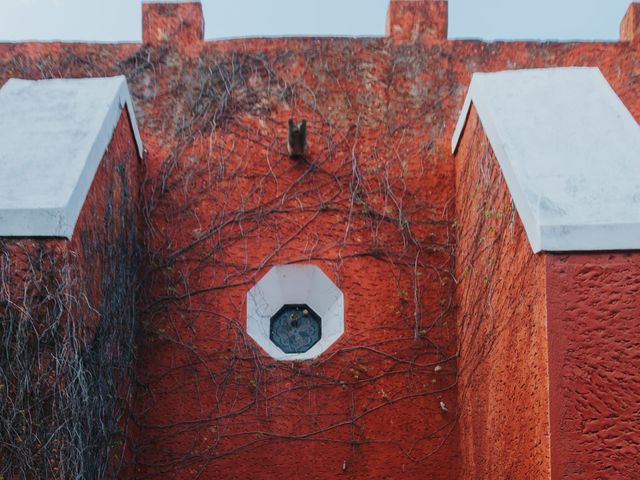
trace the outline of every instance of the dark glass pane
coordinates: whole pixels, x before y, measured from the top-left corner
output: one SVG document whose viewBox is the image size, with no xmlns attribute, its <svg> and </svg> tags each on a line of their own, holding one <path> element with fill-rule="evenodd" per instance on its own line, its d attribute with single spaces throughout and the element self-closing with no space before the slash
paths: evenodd
<svg viewBox="0 0 640 480">
<path fill-rule="evenodd" d="M 321 319 L 311 308 L 306 305 L 285 305 L 270 319 L 270 340 L 286 353 L 303 353 L 307 351 L 321 339 Z"/>
</svg>

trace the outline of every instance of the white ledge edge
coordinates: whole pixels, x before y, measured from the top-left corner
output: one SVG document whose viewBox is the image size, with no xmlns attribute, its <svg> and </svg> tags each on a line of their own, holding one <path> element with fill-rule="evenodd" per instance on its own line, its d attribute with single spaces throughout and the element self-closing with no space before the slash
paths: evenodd
<svg viewBox="0 0 640 480">
<path fill-rule="evenodd" d="M 489 73 L 474 73 L 472 80 L 451 141 L 451 153 L 456 155 L 473 104 L 485 134 L 494 152 L 534 253 L 545 252 L 640 250 L 640 222 L 621 223 L 612 219 L 611 223 L 594 223 L 546 225 L 540 223 L 531 209 L 524 192 L 512 167 L 512 161 L 502 139 L 508 137 L 501 132 L 499 123 L 492 117 L 491 110 L 484 102 L 482 91 L 482 83 L 478 81 L 481 77 L 503 72 L 493 72 Z M 631 114 L 605 79 L 605 82 L 617 101 L 611 106 L 619 116 L 630 118 L 635 123 Z M 597 67 L 563 67 L 568 68 L 597 70 L 601 73 Z"/>
<path fill-rule="evenodd" d="M 110 78 L 120 81 L 116 95 L 111 104 L 99 131 L 87 153 L 85 165 L 66 206 L 46 208 L 0 209 L 0 237 L 17 237 L 21 238 L 40 237 L 62 237 L 70 240 L 73 235 L 77 221 L 101 161 L 112 139 L 123 108 L 126 108 L 139 157 L 143 159 L 144 149 L 135 116 L 133 105 L 125 76 L 122 75 Z M 10 79 L 7 83 L 12 82 L 38 82 L 33 80 Z"/>
</svg>

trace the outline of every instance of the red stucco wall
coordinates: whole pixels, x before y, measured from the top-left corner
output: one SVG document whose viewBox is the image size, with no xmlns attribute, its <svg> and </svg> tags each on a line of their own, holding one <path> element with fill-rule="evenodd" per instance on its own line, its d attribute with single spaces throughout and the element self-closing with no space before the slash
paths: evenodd
<svg viewBox="0 0 640 480">
<path fill-rule="evenodd" d="M 409 44 L 417 42 L 430 43 L 447 40 L 448 28 L 448 2 L 444 0 L 432 0 L 427 2 L 419 0 L 390 0 L 386 21 L 386 36 L 395 44 Z"/>
<path fill-rule="evenodd" d="M 121 113 L 108 147 L 99 165 L 79 216 L 71 240 L 50 240 L 59 244 L 61 248 L 73 254 L 82 290 L 87 292 L 92 305 L 100 305 L 104 300 L 104 279 L 114 266 L 109 264 L 115 259 L 111 252 L 118 248 L 125 248 L 131 257 L 137 256 L 137 241 L 140 229 L 138 214 L 140 182 L 140 161 L 129 117 L 125 108 Z M 95 324 L 99 323 L 98 317 Z"/>
<path fill-rule="evenodd" d="M 169 179 L 171 187 L 165 192 L 154 191 L 160 202 L 151 220 L 158 231 L 150 240 L 159 264 L 151 271 L 150 313 L 144 316 L 140 363 L 141 384 L 137 412 L 144 428 L 137 440 L 137 475 L 191 477 L 201 470 L 204 477 L 268 479 L 304 471 L 305 478 L 330 479 L 342 474 L 351 478 L 456 478 L 459 463 L 455 427 L 455 340 L 451 301 L 451 249 L 446 211 L 454 186 L 446 181 L 453 168 L 443 150 L 425 141 L 442 131 L 436 97 L 422 97 L 412 90 L 432 75 L 425 67 L 389 78 L 389 55 L 381 55 L 382 40 L 352 41 L 273 40 L 266 51 L 220 52 L 215 44 L 204 47 L 196 59 L 187 59 L 159 81 L 182 85 L 153 112 L 168 127 L 154 138 L 189 143 Z M 246 293 L 272 265 L 291 262 L 318 264 L 345 293 L 345 334 L 326 354 L 313 361 L 294 363 L 272 361 L 245 333 Z M 294 162 L 286 156 L 286 123 L 291 114 L 309 120 L 309 162 Z M 218 94 L 226 91 L 219 71 L 235 75 L 227 109 L 215 119 L 223 126 L 216 130 L 201 118 L 191 119 L 189 108 L 202 94 L 202 116 L 216 114 Z M 152 168 L 165 172 L 166 152 L 149 146 Z M 396 69 L 405 72 L 415 67 L 408 56 L 398 57 Z M 424 123 L 419 108 L 433 111 L 434 122 Z M 191 121 L 189 130 L 176 130 L 182 123 L 183 116 Z M 168 108 L 177 102 L 184 110 L 176 113 Z M 205 78 L 193 86 L 188 76 Z M 200 82 L 208 89 L 200 94 Z"/>
<path fill-rule="evenodd" d="M 640 469 L 640 269 L 640 253 L 599 253 L 592 254 L 547 255 L 547 287 L 549 334 L 549 360 L 551 403 L 551 431 L 553 479 L 627 479 L 636 478 Z"/>
<path fill-rule="evenodd" d="M 166 43 L 180 43 L 184 45 L 198 44 L 204 37 L 204 21 L 202 5 L 199 1 L 184 3 L 142 3 L 142 35 L 143 43 L 161 44 Z"/>
<path fill-rule="evenodd" d="M 488 479 L 549 479 L 549 414 L 547 357 L 546 279 L 545 260 L 543 256 L 533 254 L 496 159 L 474 108 L 472 108 L 456 157 L 456 212 L 458 239 L 456 258 L 459 347 L 459 379 L 460 429 L 462 460 L 461 478 Z"/>
<path fill-rule="evenodd" d="M 127 112 L 123 111 L 107 151 L 101 161 L 78 219 L 72 239 L 0 239 L 0 336 L 3 347 L 0 369 L 0 416 L 2 420 L 0 455 L 0 478 L 80 478 L 88 472 L 98 476 L 116 475 L 124 460 L 123 446 L 129 434 L 127 416 L 132 394 L 133 357 L 138 260 L 138 240 L 139 160 Z"/>
<path fill-rule="evenodd" d="M 636 41 L 640 35 L 640 3 L 632 2 L 629 7 L 620 25 L 620 39 L 627 41 Z"/>
<path fill-rule="evenodd" d="M 548 426 L 544 412 L 543 309 L 545 265 L 528 255 L 528 246 L 492 160 L 488 161 L 493 207 L 479 214 L 484 178 L 468 156 L 469 175 L 457 178 L 449 143 L 473 71 L 573 65 L 598 65 L 636 118 L 640 118 L 638 45 L 634 43 L 555 43 L 444 41 L 442 23 L 435 23 L 437 35 L 415 33 L 410 22 L 432 25 L 416 15 L 418 2 L 396 2 L 400 37 L 381 39 L 264 39 L 200 42 L 198 11 L 191 6 L 145 6 L 145 45 L 0 44 L 0 83 L 13 76 L 25 78 L 127 75 L 146 148 L 142 185 L 144 296 L 139 305 L 139 375 L 130 458 L 123 478 L 262 478 L 302 475 L 309 478 L 499 478 L 502 473 L 539 479 L 548 468 Z M 309 262 L 320 265 L 346 293 L 346 335 L 317 361 L 294 364 L 272 362 L 244 333 L 244 294 L 274 263 Z M 310 163 L 295 164 L 286 155 L 286 122 L 290 116 L 309 120 Z M 463 353 L 485 345 L 462 328 L 460 370 L 456 363 L 456 318 L 474 311 L 479 337 L 495 337 L 492 360 L 474 368 L 478 355 Z M 177 23 L 162 13 L 180 10 Z M 489 331 L 479 318 L 496 319 Z M 515 412 L 522 423 L 504 424 Z M 462 282 L 454 299 L 454 278 Z M 489 238 L 493 249 L 479 249 Z"/>
<path fill-rule="evenodd" d="M 460 349 L 459 375 L 461 453 L 463 458 L 462 478 L 543 478 L 564 479 L 633 478 L 640 469 L 638 463 L 640 443 L 637 403 L 640 386 L 637 336 L 640 328 L 640 301 L 638 297 L 640 266 L 638 253 L 586 253 L 533 255 L 491 149 L 475 111 L 472 109 L 456 158 L 458 243 L 456 253 L 459 311 L 458 321 Z"/>
<path fill-rule="evenodd" d="M 7 255 L 2 258 L 6 266 L 14 272 L 13 293 L 19 293 L 25 277 L 29 277 L 29 260 L 40 256 L 43 251 L 56 262 L 60 262 L 62 272 L 70 277 L 66 279 L 73 295 L 78 297 L 72 308 L 81 308 L 83 337 L 88 340 L 93 336 L 100 323 L 100 304 L 106 301 L 104 280 L 116 266 L 110 263 L 118 259 L 112 254 L 119 248 L 125 248 L 131 259 L 138 255 L 136 242 L 139 234 L 137 210 L 139 198 L 139 161 L 135 142 L 127 112 L 123 110 L 106 152 L 100 163 L 80 213 L 71 239 L 46 238 L 38 239 L 16 238 L 2 238 L 2 246 Z"/>
</svg>

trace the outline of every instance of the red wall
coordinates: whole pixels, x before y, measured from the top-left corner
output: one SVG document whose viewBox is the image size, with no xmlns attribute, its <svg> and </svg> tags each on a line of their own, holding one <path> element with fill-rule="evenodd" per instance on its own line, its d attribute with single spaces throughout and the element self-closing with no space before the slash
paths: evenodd
<svg viewBox="0 0 640 480">
<path fill-rule="evenodd" d="M 409 44 L 417 42 L 430 43 L 447 40 L 448 28 L 448 2 L 444 0 L 417 1 L 413 0 L 390 0 L 386 21 L 386 36 L 395 44 Z"/>
<path fill-rule="evenodd" d="M 461 478 L 494 479 L 549 478 L 550 463 L 547 346 L 546 280 L 545 256 L 533 254 L 496 159 L 474 108 L 472 108 L 456 157 L 456 210 L 458 241 L 456 253 L 459 353 L 459 377 L 460 429 L 462 460 Z"/>
<path fill-rule="evenodd" d="M 636 2 L 632 2 L 629 6 L 625 15 L 620 25 L 620 39 L 628 41 L 636 41 L 640 33 L 640 5 Z"/>
<path fill-rule="evenodd" d="M 143 43 L 159 44 L 164 43 L 181 43 L 185 45 L 200 43 L 204 35 L 204 20 L 201 2 L 197 1 L 189 3 L 163 3 L 142 3 L 142 37 Z"/>
<path fill-rule="evenodd" d="M 549 360 L 550 382 L 552 462 L 553 479 L 590 479 L 599 478 L 622 479 L 635 478 L 640 470 L 640 333 L 640 253 L 613 253 L 554 255 L 547 255 L 547 287 L 549 334 Z"/>
<path fill-rule="evenodd" d="M 381 41 L 273 41 L 268 52 L 219 52 L 215 44 L 204 46 L 198 59 L 185 59 L 178 70 L 169 69 L 161 81 L 181 87 L 154 109 L 154 117 L 166 128 L 155 138 L 188 143 L 170 175 L 167 192 L 149 191 L 159 199 L 151 221 L 156 230 L 149 240 L 159 262 L 151 272 L 153 283 L 141 346 L 138 418 L 143 428 L 137 440 L 137 475 L 191 478 L 200 471 L 204 477 L 269 479 L 302 471 L 306 478 L 331 479 L 343 474 L 352 478 L 420 478 L 449 479 L 457 477 L 456 406 L 450 239 L 446 206 L 453 193 L 450 158 L 424 140 L 438 137 L 442 122 L 423 122 L 421 109 L 436 111 L 438 99 L 410 92 L 432 76 L 427 69 L 415 72 L 408 58 L 399 60 L 397 77 L 390 79 L 389 58 L 380 58 Z M 318 264 L 345 293 L 345 334 L 326 354 L 313 361 L 298 363 L 272 361 L 245 333 L 246 293 L 272 265 L 293 262 Z M 286 123 L 291 114 L 309 120 L 309 163 L 293 161 L 286 156 Z M 148 145 L 154 171 L 166 173 L 171 157 Z M 220 128 L 213 130 L 206 115 L 216 115 L 218 95 L 226 95 L 225 79 L 232 91 L 224 112 L 215 117 Z M 206 78 L 204 94 L 186 73 Z M 189 129 L 176 131 L 183 116 L 189 120 Z M 191 118 L 191 107 L 202 111 L 202 117 Z M 176 102 L 183 111 L 169 109 Z"/>
<path fill-rule="evenodd" d="M 392 39 L 258 39 L 217 42 L 199 42 L 198 10 L 180 6 L 178 23 L 162 15 L 176 7 L 146 5 L 145 45 L 1 44 L 0 79 L 127 74 L 147 151 L 143 184 L 145 296 L 140 305 L 139 378 L 131 459 L 123 478 L 267 478 L 299 474 L 324 480 L 342 474 L 357 478 L 459 478 L 499 478 L 500 471 L 537 478 L 548 469 L 548 425 L 545 420 L 542 345 L 546 266 L 527 254 L 527 243 L 495 171 L 491 170 L 496 192 L 494 213 L 482 220 L 466 201 L 483 202 L 473 182 L 480 175 L 472 167 L 456 193 L 456 168 L 448 146 L 472 72 L 545 66 L 598 65 L 631 111 L 640 119 L 638 44 L 622 43 L 568 44 L 513 42 L 443 41 L 441 23 L 434 24 L 436 34 L 410 34 L 417 10 L 413 2 L 394 2 L 403 29 Z M 245 334 L 244 293 L 274 264 L 294 261 L 317 263 L 344 290 L 346 302 L 346 335 L 317 361 L 292 364 L 272 362 Z M 472 311 L 490 286 L 486 312 L 507 336 L 494 342 L 495 360 L 481 367 L 463 356 L 460 372 L 453 358 L 457 348 L 455 318 L 465 309 Z M 309 120 L 311 164 L 296 164 L 286 157 L 286 122 L 291 115 Z M 476 241 L 457 232 L 459 228 L 491 227 L 505 233 L 496 252 L 478 251 Z M 473 282 L 464 284 L 465 251 L 478 254 Z M 524 423 L 501 426 L 499 419 L 515 411 Z M 464 349 L 484 345 L 462 337 Z M 458 297 L 454 297 L 454 278 L 463 278 Z M 181 28 L 154 38 L 154 29 Z M 504 207 L 500 218 L 493 218 L 498 204 Z M 459 414 L 462 418 L 460 435 L 454 426 Z M 467 220 L 455 219 L 457 207 Z M 510 321 L 526 327 L 516 331 Z M 526 368 L 514 375 L 516 364 Z"/>
<path fill-rule="evenodd" d="M 108 148 L 99 165 L 79 216 L 71 239 L 46 238 L 38 239 L 16 238 L 2 238 L 3 251 L 7 252 L 3 266 L 14 272 L 13 294 L 20 293 L 25 278 L 32 280 L 28 262 L 44 254 L 58 264 L 62 274 L 71 276 L 67 280 L 74 296 L 83 299 L 70 305 L 71 309 L 80 308 L 83 336 L 87 341 L 93 336 L 100 323 L 100 306 L 104 301 L 104 280 L 116 266 L 110 264 L 115 260 L 113 253 L 120 248 L 126 248 L 126 254 L 132 259 L 138 255 L 136 242 L 138 237 L 137 209 L 139 198 L 139 162 L 136 145 L 127 113 L 123 110 Z"/>
<path fill-rule="evenodd" d="M 90 473 L 100 476 L 116 475 L 124 461 L 123 446 L 128 436 L 127 410 L 131 400 L 137 279 L 139 255 L 138 208 L 139 193 L 138 156 L 127 112 L 123 111 L 107 151 L 101 161 L 78 219 L 72 239 L 0 239 L 0 337 L 3 347 L 0 365 L 3 400 L 0 404 L 4 440 L 0 448 L 0 478 L 78 478 Z"/>
<path fill-rule="evenodd" d="M 99 165 L 77 221 L 71 241 L 53 240 L 68 252 L 73 252 L 75 266 L 82 283 L 82 290 L 89 293 L 91 305 L 99 305 L 103 300 L 103 281 L 114 266 L 109 264 L 115 259 L 110 253 L 121 246 L 127 248 L 130 256 L 138 256 L 136 243 L 139 236 L 138 211 L 140 175 L 140 161 L 129 117 L 125 108 L 121 113 L 108 147 Z"/>
<path fill-rule="evenodd" d="M 460 308 L 458 319 L 460 351 L 459 369 L 460 427 L 463 478 L 543 478 L 564 479 L 633 478 L 639 470 L 640 441 L 637 411 L 640 383 L 640 361 L 637 338 L 640 332 L 640 255 L 636 253 L 613 253 L 533 254 L 476 112 L 472 109 L 456 156 L 457 214 L 459 237 L 456 253 L 457 295 Z"/>
</svg>

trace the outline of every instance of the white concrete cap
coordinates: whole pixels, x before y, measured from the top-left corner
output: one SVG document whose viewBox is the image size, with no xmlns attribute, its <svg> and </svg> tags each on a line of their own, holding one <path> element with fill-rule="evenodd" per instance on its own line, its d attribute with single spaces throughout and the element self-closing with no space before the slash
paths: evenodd
<svg viewBox="0 0 640 480">
<path fill-rule="evenodd" d="M 484 130 L 495 153 L 534 252 L 545 251 L 583 251 L 640 249 L 640 127 L 597 68 L 552 68 L 474 74 L 465 103 L 452 140 L 452 149 L 455 154 L 471 105 L 475 106 Z"/>
<path fill-rule="evenodd" d="M 107 78 L 77 79 L 61 79 L 34 81 L 11 79 L 0 90 L 0 236 L 38 237 L 42 236 L 71 238 L 78 217 L 100 162 L 110 142 L 122 110 L 126 106 L 131 121 L 139 156 L 143 151 L 125 76 Z"/>
<path fill-rule="evenodd" d="M 314 265 L 283 265 L 272 267 L 267 273 L 247 294 L 247 332 L 270 356 L 278 360 L 305 360 L 317 357 L 334 343 L 344 333 L 344 300 L 342 292 L 324 273 L 320 268 Z M 305 353 L 291 354 L 284 353 L 270 338 L 270 320 L 283 306 L 299 304 L 308 305 L 321 319 L 321 339 Z"/>
</svg>

